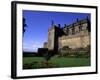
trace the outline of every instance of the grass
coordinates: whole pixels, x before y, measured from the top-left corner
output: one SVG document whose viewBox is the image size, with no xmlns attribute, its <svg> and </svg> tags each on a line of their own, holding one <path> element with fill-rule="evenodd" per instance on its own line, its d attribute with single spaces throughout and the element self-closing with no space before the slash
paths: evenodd
<svg viewBox="0 0 100 80">
<path fill-rule="evenodd" d="M 55 67 L 73 67 L 86 66 L 90 66 L 90 58 L 74 58 L 60 57 L 52 57 L 49 61 L 50 66 L 49 64 L 49 66 L 45 66 L 43 62 L 45 61 L 43 57 L 23 57 L 23 61 L 24 69 L 29 69 L 42 68 Z"/>
<path fill-rule="evenodd" d="M 51 62 L 56 63 L 54 64 L 59 64 L 60 67 L 69 67 L 82 66 L 89 66 L 90 64 L 90 58 L 68 58 L 63 57 L 59 58 L 55 58 L 57 59 L 53 58 L 52 57 Z"/>
</svg>

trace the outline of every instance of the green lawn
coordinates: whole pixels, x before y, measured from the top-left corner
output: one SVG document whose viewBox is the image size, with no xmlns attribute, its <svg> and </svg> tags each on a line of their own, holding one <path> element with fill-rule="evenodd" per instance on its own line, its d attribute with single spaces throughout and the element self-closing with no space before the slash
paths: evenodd
<svg viewBox="0 0 100 80">
<path fill-rule="evenodd" d="M 56 64 L 59 64 L 60 67 L 69 67 L 82 66 L 89 66 L 90 64 L 90 58 L 67 58 L 61 57 L 63 58 L 55 58 L 57 59 L 52 58 L 51 61 L 52 62 Z"/>
<path fill-rule="evenodd" d="M 24 57 L 23 59 L 23 63 L 24 69 L 29 69 L 42 68 L 46 68 L 51 67 L 49 68 L 58 67 L 73 67 L 86 66 L 90 66 L 90 58 L 69 58 L 65 57 L 67 58 L 63 57 L 52 57 L 49 61 L 49 62 L 48 66 L 44 64 L 45 61 L 43 57 Z"/>
</svg>

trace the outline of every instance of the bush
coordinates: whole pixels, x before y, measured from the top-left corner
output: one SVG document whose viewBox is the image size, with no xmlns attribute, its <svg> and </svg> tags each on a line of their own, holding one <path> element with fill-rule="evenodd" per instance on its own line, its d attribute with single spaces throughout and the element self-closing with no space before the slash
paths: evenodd
<svg viewBox="0 0 100 80">
<path fill-rule="evenodd" d="M 80 48 L 72 49 L 67 46 L 65 46 L 59 50 L 59 57 L 78 57 L 76 58 L 81 57 L 90 57 L 90 45 L 89 45 L 85 48 Z"/>
</svg>

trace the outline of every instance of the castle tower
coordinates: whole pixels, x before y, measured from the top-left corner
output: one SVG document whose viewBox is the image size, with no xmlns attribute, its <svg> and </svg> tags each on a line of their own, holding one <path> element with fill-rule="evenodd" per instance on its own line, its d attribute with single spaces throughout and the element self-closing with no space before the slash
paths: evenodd
<svg viewBox="0 0 100 80">
<path fill-rule="evenodd" d="M 62 31 L 61 33 L 62 29 L 60 28 L 60 24 L 56 25 L 55 26 L 53 22 L 52 21 L 52 26 L 48 31 L 48 49 L 51 50 L 55 51 L 56 53 L 58 50 L 58 37 L 62 35 Z"/>
<path fill-rule="evenodd" d="M 54 50 L 54 46 L 55 38 L 55 28 L 53 27 L 49 29 L 48 32 L 48 49 L 50 50 Z"/>
</svg>

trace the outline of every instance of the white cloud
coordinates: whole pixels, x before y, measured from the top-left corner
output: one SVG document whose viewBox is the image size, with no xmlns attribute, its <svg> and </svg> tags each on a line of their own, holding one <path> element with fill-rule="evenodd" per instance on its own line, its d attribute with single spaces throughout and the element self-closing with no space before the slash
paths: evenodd
<svg viewBox="0 0 100 80">
<path fill-rule="evenodd" d="M 37 49 L 43 47 L 43 42 L 39 42 L 35 41 L 36 42 L 30 41 L 29 42 L 25 43 L 27 42 L 23 42 L 23 50 L 26 51 L 32 51 L 37 52 L 39 50 Z"/>
</svg>

